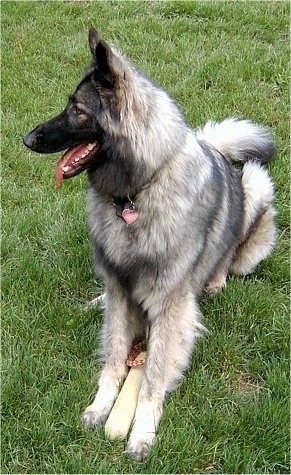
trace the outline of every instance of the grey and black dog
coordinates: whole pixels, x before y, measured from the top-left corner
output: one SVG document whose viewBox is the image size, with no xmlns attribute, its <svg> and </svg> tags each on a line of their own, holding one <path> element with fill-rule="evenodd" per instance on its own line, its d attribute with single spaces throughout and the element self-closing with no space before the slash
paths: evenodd
<svg viewBox="0 0 291 475">
<path fill-rule="evenodd" d="M 95 427 L 105 421 L 117 396 L 120 384 L 127 374 L 126 359 L 134 341 L 147 337 L 147 359 L 132 430 L 128 441 L 127 452 L 137 459 L 145 458 L 152 446 L 163 409 L 165 395 L 175 387 L 188 365 L 196 339 L 203 331 L 197 299 L 202 292 L 214 293 L 225 286 L 228 274 L 245 275 L 251 272 L 259 262 L 271 253 L 276 237 L 273 182 L 262 164 L 271 160 L 275 150 L 274 142 L 266 129 L 247 120 L 227 119 L 220 123 L 208 122 L 205 127 L 194 131 L 188 127 L 178 107 L 165 91 L 156 85 L 112 47 L 102 40 L 93 27 L 88 32 L 93 61 L 61 114 L 41 124 L 25 137 L 24 144 L 32 150 L 41 153 L 50 153 L 68 149 L 57 165 L 56 179 L 59 186 L 64 178 L 72 177 L 87 169 L 89 184 L 88 198 L 89 228 L 96 266 L 105 283 L 105 318 L 102 334 L 102 344 L 105 363 L 99 379 L 99 388 L 93 403 L 83 412 L 84 425 Z M 232 166 L 235 161 L 243 163 L 242 171 Z"/>
</svg>

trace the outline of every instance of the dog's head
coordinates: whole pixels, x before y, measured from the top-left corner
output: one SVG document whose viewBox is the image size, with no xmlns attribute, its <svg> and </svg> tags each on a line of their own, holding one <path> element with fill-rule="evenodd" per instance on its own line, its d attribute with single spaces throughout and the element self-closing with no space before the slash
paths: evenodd
<svg viewBox="0 0 291 475">
<path fill-rule="evenodd" d="M 56 177 L 57 184 L 59 187 L 63 179 L 73 177 L 88 168 L 98 157 L 102 148 L 106 147 L 106 136 L 108 132 L 108 123 L 119 122 L 121 113 L 120 104 L 118 100 L 124 79 L 124 68 L 119 57 L 106 42 L 102 40 L 94 28 L 89 29 L 89 44 L 93 58 L 93 62 L 71 96 L 65 109 L 57 116 L 39 125 L 26 135 L 23 141 L 26 146 L 36 152 L 45 154 L 57 152 L 68 149 L 59 161 L 57 166 Z"/>
</svg>

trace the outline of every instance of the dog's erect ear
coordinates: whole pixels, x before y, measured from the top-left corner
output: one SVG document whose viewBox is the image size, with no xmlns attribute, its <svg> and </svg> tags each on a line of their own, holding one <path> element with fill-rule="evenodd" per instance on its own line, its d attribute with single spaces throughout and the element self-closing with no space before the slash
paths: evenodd
<svg viewBox="0 0 291 475">
<path fill-rule="evenodd" d="M 94 27 L 90 27 L 89 30 L 89 36 L 88 41 L 89 39 L 89 44 L 94 60 L 95 58 L 95 54 L 96 48 L 100 40 L 100 38 L 99 34 L 95 28 Z"/>
<path fill-rule="evenodd" d="M 109 64 L 110 57 L 111 51 L 109 45 L 100 38 L 99 34 L 94 27 L 90 27 L 89 32 L 89 44 L 94 61 L 100 70 L 108 68 Z"/>
<path fill-rule="evenodd" d="M 111 49 L 109 45 L 101 39 L 97 31 L 92 27 L 89 30 L 89 45 L 93 56 L 94 62 L 96 66 L 96 80 L 99 80 L 104 86 L 109 88 L 113 87 L 114 83 L 115 73 L 114 75 L 113 56 L 114 56 Z"/>
</svg>

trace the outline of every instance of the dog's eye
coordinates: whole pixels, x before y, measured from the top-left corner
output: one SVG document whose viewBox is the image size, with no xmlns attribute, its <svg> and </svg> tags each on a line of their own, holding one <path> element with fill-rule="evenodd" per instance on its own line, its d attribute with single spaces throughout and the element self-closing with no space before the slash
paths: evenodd
<svg viewBox="0 0 291 475">
<path fill-rule="evenodd" d="M 77 115 L 85 115 L 85 112 L 76 105 L 75 104 L 74 108 Z"/>
</svg>

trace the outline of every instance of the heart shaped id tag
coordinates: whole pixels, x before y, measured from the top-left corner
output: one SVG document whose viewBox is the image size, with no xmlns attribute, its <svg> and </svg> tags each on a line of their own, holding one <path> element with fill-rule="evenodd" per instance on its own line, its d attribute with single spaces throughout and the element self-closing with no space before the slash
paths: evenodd
<svg viewBox="0 0 291 475">
<path fill-rule="evenodd" d="M 122 211 L 122 217 L 125 221 L 127 224 L 131 224 L 135 222 L 139 217 L 138 211 L 134 209 L 126 208 Z"/>
</svg>

